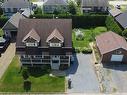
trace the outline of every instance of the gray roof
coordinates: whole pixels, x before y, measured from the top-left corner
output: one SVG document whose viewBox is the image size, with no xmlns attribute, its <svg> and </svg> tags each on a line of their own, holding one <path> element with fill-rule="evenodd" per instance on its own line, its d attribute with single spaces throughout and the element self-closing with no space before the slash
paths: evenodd
<svg viewBox="0 0 127 95">
<path fill-rule="evenodd" d="M 109 13 L 114 17 L 115 17 L 122 13 L 122 11 L 116 8 L 109 10 Z"/>
<path fill-rule="evenodd" d="M 108 7 L 108 0 L 82 0 L 82 1 L 81 5 L 87 7 Z"/>
<path fill-rule="evenodd" d="M 127 28 L 127 12 L 125 12 L 121 14 L 115 18 L 120 25 L 125 29 Z"/>
<path fill-rule="evenodd" d="M 46 5 L 67 5 L 67 2 L 64 0 L 48 0 L 43 4 Z"/>
<path fill-rule="evenodd" d="M 5 0 L 3 4 L 2 3 L 2 8 L 28 8 L 29 7 L 29 3 L 28 0 Z"/>
<path fill-rule="evenodd" d="M 25 17 L 21 14 L 18 12 L 12 16 L 6 23 L 3 27 L 3 30 L 5 30 L 9 28 L 10 26 L 11 23 L 11 27 L 12 26 L 16 28 L 18 28 L 19 23 L 20 19 L 25 19 Z M 9 23 L 10 23 L 10 24 L 9 25 Z"/>
<path fill-rule="evenodd" d="M 22 11 L 22 15 L 26 17 L 30 17 L 29 16 L 34 14 L 34 12 L 28 8 L 26 8 L 26 10 L 25 8 L 23 13 Z"/>
</svg>

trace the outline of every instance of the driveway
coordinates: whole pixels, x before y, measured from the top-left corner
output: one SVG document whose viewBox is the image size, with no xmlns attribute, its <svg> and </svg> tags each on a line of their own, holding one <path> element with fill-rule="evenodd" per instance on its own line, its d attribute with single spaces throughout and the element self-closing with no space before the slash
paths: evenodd
<svg viewBox="0 0 127 95">
<path fill-rule="evenodd" d="M 94 69 L 93 65 L 91 61 L 92 55 L 77 54 L 76 56 L 75 54 L 75 61 L 70 68 L 70 70 L 69 68 L 66 72 L 67 74 L 67 78 L 70 77 L 72 81 L 72 88 L 67 90 L 67 93 L 98 93 L 100 92 L 99 85 L 96 75 L 94 71 Z"/>
<path fill-rule="evenodd" d="M 12 60 L 15 55 L 15 43 L 11 43 L 6 50 L 2 55 L 0 58 L 0 79 L 8 67 Z"/>
<path fill-rule="evenodd" d="M 114 91 L 112 90 L 113 91 L 109 93 L 116 92 L 123 93 L 127 93 L 127 65 L 120 64 L 122 65 L 109 65 L 104 68 L 105 74 L 106 72 L 108 76 L 107 76 L 108 78 L 110 74 L 110 78 L 111 77 L 109 81 L 115 86 L 112 87 L 115 87 L 110 89 L 114 89 Z"/>
</svg>

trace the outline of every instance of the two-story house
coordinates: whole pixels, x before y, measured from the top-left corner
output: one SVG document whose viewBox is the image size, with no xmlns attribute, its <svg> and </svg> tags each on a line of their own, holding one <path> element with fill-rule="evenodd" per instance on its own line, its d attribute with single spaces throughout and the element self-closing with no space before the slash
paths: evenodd
<svg viewBox="0 0 127 95">
<path fill-rule="evenodd" d="M 81 0 L 81 10 L 83 13 L 86 12 L 104 12 L 108 11 L 108 9 L 109 3 L 108 5 L 108 0 Z"/>
<path fill-rule="evenodd" d="M 19 25 L 18 33 L 17 37 L 16 48 L 16 52 L 20 57 L 20 61 L 22 66 L 33 66 L 50 65 L 51 67 L 51 69 L 58 69 L 71 66 L 70 65 L 70 61 L 72 56 L 72 20 L 70 19 L 21 19 Z"/>
<path fill-rule="evenodd" d="M 2 7 L 4 14 L 5 15 L 9 17 L 11 16 L 15 13 L 19 12 L 21 10 L 19 9 L 26 8 L 30 8 L 31 6 L 31 2 L 30 4 L 29 0 L 4 0 L 4 2 L 1 7 Z"/>
<path fill-rule="evenodd" d="M 68 8 L 68 4 L 66 0 L 49 0 L 45 1 L 43 5 L 43 9 L 44 13 L 53 13 L 54 11 L 65 12 L 66 12 Z"/>
</svg>

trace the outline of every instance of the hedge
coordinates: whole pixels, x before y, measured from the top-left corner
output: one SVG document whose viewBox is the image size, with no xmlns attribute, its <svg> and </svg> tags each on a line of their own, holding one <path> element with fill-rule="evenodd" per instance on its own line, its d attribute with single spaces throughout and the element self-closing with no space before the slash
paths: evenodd
<svg viewBox="0 0 127 95">
<path fill-rule="evenodd" d="M 54 16 L 50 14 L 44 14 L 46 15 L 38 14 L 34 14 L 36 15 L 31 15 L 30 18 L 39 18 L 40 19 L 41 18 L 46 19 L 44 18 L 52 19 L 53 17 L 64 18 L 68 19 L 72 19 L 72 22 L 73 28 L 84 28 L 94 26 L 92 27 L 101 26 L 105 26 L 105 21 L 107 17 L 107 15 L 73 15 L 63 14 L 65 15 L 61 14 L 57 15 Z"/>
<path fill-rule="evenodd" d="M 105 22 L 106 26 L 108 29 L 109 30 L 110 30 L 117 33 L 121 35 L 122 33 L 122 29 L 118 24 L 113 17 L 109 16 L 108 16 Z"/>
<path fill-rule="evenodd" d="M 0 27 L 1 29 L 8 20 L 8 18 L 2 17 L 0 17 Z"/>
</svg>

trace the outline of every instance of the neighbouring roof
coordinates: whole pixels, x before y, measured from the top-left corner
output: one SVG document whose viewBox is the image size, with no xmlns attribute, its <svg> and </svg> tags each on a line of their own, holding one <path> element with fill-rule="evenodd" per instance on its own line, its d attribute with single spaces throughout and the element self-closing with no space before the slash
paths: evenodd
<svg viewBox="0 0 127 95">
<path fill-rule="evenodd" d="M 6 23 L 3 27 L 3 31 L 4 30 L 8 29 L 12 27 L 18 28 L 19 23 L 20 19 L 25 19 L 25 17 L 21 14 L 18 12 L 12 16 Z"/>
<path fill-rule="evenodd" d="M 109 10 L 109 13 L 114 17 L 115 17 L 122 13 L 122 11 L 116 8 Z"/>
<path fill-rule="evenodd" d="M 26 7 L 22 13 L 23 16 L 28 17 L 31 15 L 35 14 L 34 13 L 31 9 L 27 8 Z"/>
<path fill-rule="evenodd" d="M 30 38 L 28 37 L 32 38 L 38 42 L 40 41 L 40 37 L 35 30 L 35 29 L 32 28 L 28 34 L 23 38 L 22 42 L 26 42 L 24 41 L 28 39 L 26 38 Z"/>
<path fill-rule="evenodd" d="M 66 0 L 46 0 L 48 1 L 44 2 L 44 5 L 67 5 L 67 4 Z"/>
<path fill-rule="evenodd" d="M 29 4 L 28 0 L 5 0 L 3 4 L 2 3 L 2 8 L 29 8 Z"/>
<path fill-rule="evenodd" d="M 115 33 L 110 31 L 111 32 L 107 32 L 100 35 L 96 37 L 96 39 L 97 47 L 98 47 L 100 52 L 102 55 L 109 52 L 117 49 L 122 48 L 126 50 L 127 50 L 127 43 L 125 39 L 121 36 Z"/>
<path fill-rule="evenodd" d="M 62 36 L 57 28 L 56 27 L 53 31 L 48 37 L 46 41 L 47 42 L 48 42 L 55 37 L 61 41 L 62 42 L 64 42 L 64 40 L 63 36 Z"/>
<path fill-rule="evenodd" d="M 32 30 L 33 28 L 40 37 L 40 41 L 41 39 L 40 44 L 41 46 L 39 47 L 48 47 L 48 45 L 46 41 L 49 36 L 50 35 L 54 35 L 52 34 L 59 35 L 60 38 L 61 39 L 65 38 L 64 39 L 64 46 L 67 47 L 72 47 L 72 20 L 70 19 L 21 19 L 19 25 L 17 37 L 16 47 L 17 45 L 17 47 L 24 46 L 23 42 L 22 44 L 22 40 L 29 32 L 30 30 L 31 32 L 31 28 Z M 57 30 L 54 31 L 56 32 L 52 32 L 55 30 L 53 29 L 58 29 L 60 34 L 56 34 L 59 33 L 55 31 Z M 62 36 L 63 36 L 63 38 L 61 37 Z M 61 34 L 61 36 L 60 35 Z"/>
<path fill-rule="evenodd" d="M 108 7 L 109 3 L 108 5 L 108 0 L 82 0 L 81 5 L 87 7 Z"/>
<path fill-rule="evenodd" d="M 127 11 L 121 14 L 115 18 L 120 25 L 125 29 L 127 28 Z"/>
</svg>

